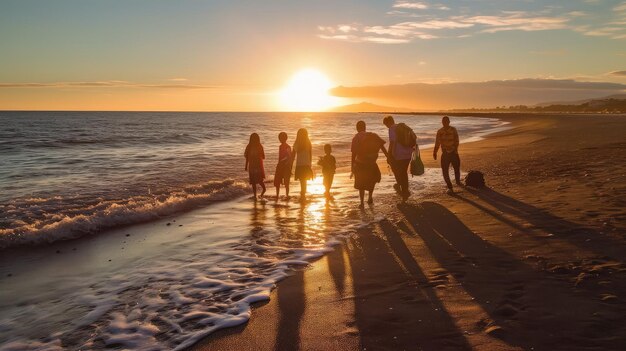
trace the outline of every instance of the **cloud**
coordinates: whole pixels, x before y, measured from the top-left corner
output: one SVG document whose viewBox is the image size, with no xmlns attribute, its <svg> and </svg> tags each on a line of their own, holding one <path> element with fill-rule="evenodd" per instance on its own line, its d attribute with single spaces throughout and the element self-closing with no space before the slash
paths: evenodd
<svg viewBox="0 0 626 351">
<path fill-rule="evenodd" d="M 622 3 L 618 5 L 613 8 L 614 11 L 619 12 L 626 11 L 626 2 L 622 2 Z"/>
<path fill-rule="evenodd" d="M 429 7 L 426 3 L 419 2 L 397 1 L 392 7 L 394 8 L 411 9 L 426 9 Z"/>
<path fill-rule="evenodd" d="M 468 28 L 474 26 L 474 23 L 467 23 L 463 21 L 445 20 L 428 20 L 430 21 L 418 22 L 408 22 L 400 24 L 413 28 L 424 29 L 432 29 L 436 30 L 441 29 L 449 29 Z"/>
<path fill-rule="evenodd" d="M 520 104 L 531 105 L 547 101 L 562 101 L 601 97 L 612 94 L 626 92 L 626 84 L 606 82 L 585 82 L 568 79 L 520 79 L 516 80 L 498 80 L 482 82 L 424 83 L 415 83 L 400 85 L 368 86 L 356 87 L 337 87 L 331 90 L 332 94 L 339 97 L 367 99 L 377 103 L 383 103 L 420 109 L 440 109 L 482 107 L 489 107 Z"/>
<path fill-rule="evenodd" d="M 623 71 L 614 71 L 609 73 L 609 75 L 611 75 L 621 77 L 626 77 L 626 70 L 621 70 Z"/>
<path fill-rule="evenodd" d="M 491 13 L 472 14 L 469 8 L 460 8 L 457 14 L 451 14 L 447 16 L 438 10 L 451 10 L 447 6 L 440 4 L 431 4 L 424 2 L 396 1 L 392 6 L 392 10 L 386 13 L 395 18 L 403 17 L 412 20 L 395 23 L 356 25 L 340 25 L 320 27 L 320 38 L 356 42 L 405 43 L 421 39 L 454 38 L 465 38 L 484 33 L 495 33 L 507 31 L 535 31 L 568 30 L 575 31 L 587 36 L 601 36 L 613 39 L 626 39 L 626 1 L 614 7 L 614 12 L 603 22 L 597 22 L 597 16 L 590 16 L 587 12 L 579 11 L 567 11 L 558 6 L 546 6 L 542 9 L 537 11 L 490 11 Z M 376 34 L 376 40 L 365 39 L 372 34 Z M 350 33 L 349 37 L 341 36 L 342 33 Z"/>
<path fill-rule="evenodd" d="M 204 89 L 217 88 L 215 86 L 184 84 L 151 84 L 137 83 L 122 81 L 110 80 L 112 81 L 74 82 L 61 82 L 39 83 L 32 82 L 24 83 L 0 83 L 0 88 L 70 88 L 74 87 L 93 88 L 146 88 L 169 89 Z M 181 78 L 170 79 L 171 80 L 183 79 Z"/>
<path fill-rule="evenodd" d="M 569 20 L 568 18 L 558 17 L 530 17 L 520 13 L 516 13 L 506 16 L 476 16 L 465 19 L 464 22 L 484 25 L 488 28 L 482 30 L 482 32 L 489 33 L 494 33 L 500 31 L 520 30 L 521 31 L 535 31 L 561 29 L 566 28 L 566 24 Z"/>
</svg>

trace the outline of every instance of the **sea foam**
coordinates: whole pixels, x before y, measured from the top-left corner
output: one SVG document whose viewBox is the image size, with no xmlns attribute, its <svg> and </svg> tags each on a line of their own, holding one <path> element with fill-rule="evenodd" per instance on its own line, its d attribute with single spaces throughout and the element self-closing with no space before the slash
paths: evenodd
<svg viewBox="0 0 626 351">
<path fill-rule="evenodd" d="M 0 229 L 0 248 L 7 248 L 12 246 L 49 243 L 60 240 L 64 240 L 97 233 L 104 230 L 126 225 L 141 223 L 157 219 L 161 217 L 207 205 L 216 202 L 234 199 L 247 193 L 248 189 L 244 183 L 231 180 L 209 182 L 196 186 L 189 186 L 183 190 L 156 196 L 137 196 L 126 199 L 103 201 L 69 210 L 50 213 L 42 219 L 27 223 L 23 221 L 15 221 L 15 228 Z M 27 198 L 18 206 L 10 204 L 4 207 L 7 213 L 26 208 L 32 212 L 45 212 L 58 205 L 46 206 L 53 202 L 62 202 L 64 198 L 54 197 L 49 199 L 43 198 Z M 76 205 L 79 201 L 71 199 Z"/>
</svg>

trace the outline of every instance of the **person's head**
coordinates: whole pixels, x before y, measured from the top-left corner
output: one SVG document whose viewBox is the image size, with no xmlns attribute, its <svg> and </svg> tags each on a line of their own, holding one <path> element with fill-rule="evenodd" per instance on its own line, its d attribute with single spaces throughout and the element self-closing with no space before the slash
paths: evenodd
<svg viewBox="0 0 626 351">
<path fill-rule="evenodd" d="M 384 116 L 383 123 L 387 128 L 389 128 L 395 124 L 394 118 L 390 115 L 389 115 L 385 117 Z"/>
<path fill-rule="evenodd" d="M 332 146 L 329 144 L 325 144 L 324 147 L 324 151 L 326 155 L 330 155 L 332 151 Z"/>
<path fill-rule="evenodd" d="M 442 119 L 442 123 L 444 127 L 448 127 L 450 124 L 450 120 L 448 116 L 444 116 Z"/>
<path fill-rule="evenodd" d="M 308 133 L 307 129 L 303 128 L 300 128 L 297 132 L 296 140 L 308 140 Z"/>
<path fill-rule="evenodd" d="M 287 141 L 288 137 L 287 133 L 284 132 L 280 132 L 278 136 L 278 138 L 281 143 L 285 143 Z"/>
<path fill-rule="evenodd" d="M 366 123 L 363 121 L 358 121 L 356 124 L 357 133 L 358 132 L 362 132 L 366 131 Z"/>
<path fill-rule="evenodd" d="M 249 144 L 253 145 L 257 145 L 260 144 L 260 138 L 258 134 L 256 133 L 252 133 L 250 136 Z"/>
<path fill-rule="evenodd" d="M 306 148 L 310 148 L 311 144 L 308 134 L 308 133 L 307 129 L 303 128 L 302 128 L 297 131 L 297 133 L 296 138 L 294 143 L 294 147 L 295 146 Z"/>
</svg>

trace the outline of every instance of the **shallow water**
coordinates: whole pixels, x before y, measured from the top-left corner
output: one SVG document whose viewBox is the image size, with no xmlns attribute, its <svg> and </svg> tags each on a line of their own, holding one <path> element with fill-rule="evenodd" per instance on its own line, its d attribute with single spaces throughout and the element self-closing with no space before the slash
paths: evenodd
<svg viewBox="0 0 626 351">
<path fill-rule="evenodd" d="M 162 216 L 241 196 L 246 192 L 243 152 L 250 133 L 258 132 L 265 147 L 268 180 L 273 173 L 279 144 L 277 134 L 286 130 L 292 144 L 297 128 L 308 128 L 314 147 L 314 158 L 323 154 L 322 147 L 326 142 L 332 144 L 340 167 L 349 165 L 349 144 L 355 132 L 355 122 L 361 119 L 367 122 L 369 130 L 387 136 L 379 114 L 293 113 L 206 113 L 134 112 L 14 112 L 0 111 L 0 227 L 0 248 L 21 244 L 44 243 L 96 233 L 109 228 L 153 220 Z M 452 117 L 452 121 L 463 139 L 475 138 L 502 125 L 498 119 Z M 417 132 L 420 146 L 432 143 L 436 129 L 440 127 L 440 116 L 412 116 L 398 115 L 395 120 L 407 123 Z"/>
<path fill-rule="evenodd" d="M 375 194 L 376 204 L 359 210 L 357 194 L 347 173 L 337 174 L 333 188 L 334 200 L 324 200 L 321 176 L 310 183 L 308 200 L 301 202 L 298 197 L 273 199 L 273 188 L 268 187 L 268 198 L 256 202 L 250 199 L 248 187 L 244 182 L 242 153 L 249 130 L 269 130 L 261 134 L 268 156 L 266 172 L 271 176 L 277 145 L 268 136 L 303 125 L 310 128 L 316 152 L 321 154 L 321 145 L 332 140 L 339 166 L 348 166 L 348 142 L 353 134 L 351 128 L 357 119 L 366 119 L 383 137 L 386 132 L 377 115 L 282 115 L 277 122 L 269 115 L 239 114 L 197 114 L 174 116 L 186 122 L 202 120 L 206 128 L 228 117 L 231 121 L 240 121 L 228 137 L 201 138 L 190 126 L 191 139 L 175 147 L 151 146 L 104 138 L 118 146 L 87 146 L 102 156 L 91 160 L 90 151 L 80 151 L 73 142 L 66 153 L 57 153 L 55 141 L 51 153 L 57 155 L 41 165 L 41 173 L 26 173 L 46 152 L 32 147 L 38 142 L 23 140 L 22 150 L 11 155 L 15 162 L 1 169 L 3 231 L 20 231 L 19 240 L 4 243 L 33 243 L 77 236 L 83 238 L 36 246 L 14 246 L 0 250 L 0 350 L 103 349 L 170 350 L 184 348 L 217 329 L 243 323 L 250 318 L 250 303 L 267 299 L 274 285 L 294 268 L 305 266 L 361 227 L 384 218 L 380 198 L 391 204 L 397 199 L 392 190 L 393 176 L 382 166 L 383 179 Z M 502 125 L 496 120 L 468 119 L 466 130 L 457 123 L 462 136 L 477 137 Z M 425 176 L 411 178 L 411 186 L 415 198 L 427 187 L 441 186 L 440 170 L 427 169 Z M 419 117 L 399 116 L 398 120 L 420 125 L 420 130 L 437 129 L 440 117 Z M 116 116 L 118 122 L 133 127 L 128 120 L 147 118 L 151 115 Z M 154 117 L 163 125 L 173 123 L 171 115 Z M 133 163 L 142 154 L 152 154 L 152 161 Z M 86 164 L 75 166 L 69 161 L 74 157 L 84 157 Z M 13 177 L 20 167 L 26 172 L 22 178 Z M 100 119 L 111 115 L 95 114 L 88 117 Z M 297 194 L 299 187 L 293 182 L 291 194 Z M 423 138 L 419 140 L 422 146 L 432 139 Z M 241 121 L 248 121 L 250 125 L 243 129 Z M 178 160 L 184 149 L 189 155 Z M 133 133 L 120 127 L 118 133 Z M 53 133 L 41 139 L 55 139 Z M 158 143 L 158 138 L 151 138 L 149 143 Z M 137 157 L 127 159 L 135 151 Z"/>
<path fill-rule="evenodd" d="M 359 210 L 357 196 L 346 173 L 337 175 L 332 201 L 324 198 L 321 178 L 317 178 L 309 187 L 311 194 L 306 202 L 300 202 L 299 198 L 255 201 L 246 196 L 181 215 L 69 242 L 62 242 L 45 247 L 25 248 L 9 252 L 0 259 L 0 350 L 99 349 L 107 347 L 143 350 L 167 350 L 187 347 L 217 329 L 243 323 L 250 318 L 250 303 L 267 299 L 275 283 L 286 276 L 292 268 L 306 265 L 313 259 L 322 255 L 361 226 L 383 219 L 377 204 Z M 416 194 L 440 175 L 435 170 L 430 170 L 426 176 L 411 183 Z M 377 199 L 395 196 L 390 193 L 393 177 L 386 174 L 375 195 Z"/>
</svg>

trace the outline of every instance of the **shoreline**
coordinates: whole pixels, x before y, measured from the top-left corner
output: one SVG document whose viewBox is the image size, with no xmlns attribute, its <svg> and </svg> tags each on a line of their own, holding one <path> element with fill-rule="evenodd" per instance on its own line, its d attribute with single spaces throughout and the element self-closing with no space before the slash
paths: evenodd
<svg viewBox="0 0 626 351">
<path fill-rule="evenodd" d="M 614 348 L 625 341 L 625 304 L 621 294 L 626 293 L 623 231 L 626 214 L 618 196 L 626 192 L 622 184 L 611 199 L 594 197 L 601 185 L 592 178 L 588 184 L 570 184 L 580 180 L 563 163 L 573 156 L 565 146 L 572 140 L 566 133 L 577 129 L 584 140 L 574 145 L 590 151 L 617 142 L 615 150 L 608 148 L 614 157 L 624 150 L 626 143 L 620 144 L 619 128 L 626 126 L 625 116 L 603 115 L 597 118 L 611 118 L 613 126 L 595 127 L 581 116 L 517 115 L 503 118 L 512 123 L 510 129 L 492 134 L 483 140 L 461 145 L 462 170 L 479 169 L 485 173 L 489 190 L 460 189 L 453 197 L 437 193 L 415 194 L 404 209 L 385 203 L 386 219 L 361 230 L 328 255 L 312 263 L 309 269 L 297 272 L 279 283 L 266 304 L 253 306 L 252 316 L 248 324 L 217 331 L 190 349 L 196 350 L 263 349 L 289 344 L 292 349 L 366 348 L 389 349 L 423 344 L 423 349 L 552 349 L 565 350 L 581 346 Z M 432 314 L 434 310 L 423 307 L 425 303 L 448 313 L 431 315 L 434 326 L 427 326 L 414 319 L 421 313 Z M 265 329 L 276 324 L 290 330 L 273 334 Z M 584 203 L 599 210 L 583 212 L 573 204 Z M 422 155 L 426 167 L 437 167 L 436 161 Z M 603 160 L 595 159 L 602 173 L 610 172 Z M 562 180 L 551 168 L 567 174 L 571 179 Z M 447 251 L 452 246 L 457 253 L 467 252 L 458 257 Z M 526 151 L 540 147 L 538 156 Z M 592 335 L 583 331 L 595 324 Z M 309 286 L 308 280 L 319 286 L 317 291 Z M 583 164 L 580 171 L 584 175 L 588 165 Z M 572 305 L 580 306 L 577 310 L 568 309 Z M 333 323 L 324 323 L 325 318 L 332 319 Z M 425 156 L 431 149 L 422 149 Z M 559 188 L 559 181 L 567 183 Z"/>
<path fill-rule="evenodd" d="M 221 329 L 204 338 L 190 349 L 252 349 L 289 348 L 316 349 L 399 348 L 409 345 L 423 345 L 423 349 L 507 349 L 541 347 L 547 344 L 523 344 L 531 335 L 521 335 L 519 327 L 534 329 L 564 324 L 571 333 L 578 324 L 588 326 L 599 321 L 582 319 L 580 315 L 567 315 L 571 322 L 553 317 L 563 311 L 551 310 L 550 304 L 576 303 L 587 312 L 616 323 L 624 322 L 605 307 L 624 309 L 620 295 L 626 288 L 620 280 L 626 270 L 620 258 L 626 257 L 623 240 L 624 214 L 624 162 L 614 171 L 606 160 L 589 157 L 601 149 L 610 161 L 623 159 L 620 129 L 626 125 L 626 119 L 607 119 L 608 126 L 594 127 L 588 118 L 547 116 L 508 119 L 511 128 L 493 133 L 480 141 L 461 143 L 462 170 L 479 169 L 486 174 L 489 189 L 482 192 L 462 188 L 453 196 L 443 195 L 444 186 L 437 163 L 430 156 L 430 148 L 421 149 L 427 175 L 410 179 L 414 196 L 406 206 L 399 206 L 389 183 L 393 177 L 385 173 L 375 195 L 375 204 L 362 211 L 350 208 L 356 194 L 345 174 L 337 176 L 338 204 L 346 208 L 343 213 L 363 221 L 343 244 L 309 263 L 306 269 L 295 269 L 270 292 L 271 300 L 252 305 L 252 316 L 247 323 L 231 328 Z M 208 225 L 207 218 L 217 218 L 213 206 L 230 213 L 228 201 L 201 209 L 168 216 L 157 221 L 114 230 L 114 235 L 98 235 L 54 243 L 49 247 L 33 250 L 30 266 L 46 261 L 51 277 L 35 273 L 27 275 L 29 264 L 22 266 L 7 279 L 5 266 L 1 278 L 15 290 L 19 284 L 49 284 L 69 278 L 77 262 L 79 271 L 93 271 L 106 278 L 106 271 L 126 268 L 155 255 L 168 254 L 172 248 L 214 242 L 216 238 L 188 239 L 203 232 L 228 232 Z M 329 218 L 322 199 L 314 196 L 303 206 L 295 203 L 276 206 L 270 198 L 253 206 L 245 199 L 232 205 L 244 215 L 243 220 L 228 215 L 228 227 L 262 245 L 272 237 L 256 236 L 267 226 L 276 227 L 281 236 L 299 236 L 311 226 L 327 226 L 332 233 L 345 227 Z M 608 346 L 618 343 L 611 326 L 603 324 L 612 339 L 600 341 Z M 283 232 L 283 220 L 295 216 L 298 224 Z M 580 155 L 591 161 L 579 170 L 572 167 Z M 541 295 L 545 290 L 565 299 L 553 301 Z M 585 202 L 592 209 L 583 211 L 571 203 Z M 572 139 L 571 131 L 580 128 L 582 140 Z M 615 184 L 597 182 L 616 175 Z M 320 184 L 311 184 L 311 192 L 321 192 Z M 516 291 L 520 285 L 530 285 L 529 290 Z M 583 300 L 571 294 L 586 294 Z M 534 326 L 528 324 L 533 320 L 541 320 Z M 560 179 L 561 172 L 570 178 Z"/>
</svg>

